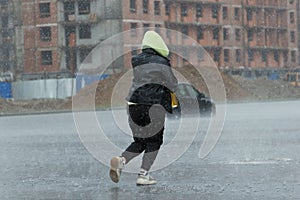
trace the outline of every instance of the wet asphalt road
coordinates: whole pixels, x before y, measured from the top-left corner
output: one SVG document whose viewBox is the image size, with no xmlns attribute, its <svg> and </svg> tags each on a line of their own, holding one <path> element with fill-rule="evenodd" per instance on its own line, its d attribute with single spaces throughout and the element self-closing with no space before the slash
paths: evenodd
<svg viewBox="0 0 300 200">
<path fill-rule="evenodd" d="M 97 160 L 89 153 L 79 139 L 73 119 L 72 113 L 19 116 L 0 117 L 0 130 L 0 199 L 97 199 L 101 200 L 136 199 L 255 199 L 300 199 L 300 102 L 295 102 L 256 103 L 248 104 L 234 104 L 228 105 L 224 129 L 218 143 L 209 156 L 202 160 L 198 156 L 199 149 L 203 141 L 209 119 L 203 119 L 202 126 L 192 144 L 184 154 L 170 165 L 151 174 L 159 181 L 156 186 L 142 187 L 135 186 L 136 174 L 128 173 L 123 173 L 120 183 L 116 184 L 112 183 L 108 176 L 108 167 Z M 115 143 L 121 148 L 125 148 L 130 141 L 130 137 L 119 137 L 122 131 L 115 125 L 108 111 L 103 111 L 96 114 L 104 123 Z M 166 145 L 170 140 L 178 122 L 171 120 L 167 120 L 165 137 Z"/>
</svg>

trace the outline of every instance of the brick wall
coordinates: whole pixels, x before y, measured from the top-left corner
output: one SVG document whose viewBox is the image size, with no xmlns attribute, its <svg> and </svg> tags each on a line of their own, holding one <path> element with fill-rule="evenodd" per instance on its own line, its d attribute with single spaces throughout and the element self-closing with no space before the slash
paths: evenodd
<svg viewBox="0 0 300 200">
<path fill-rule="evenodd" d="M 50 17 L 40 17 L 40 10 L 39 3 L 44 3 L 44 1 L 38 1 L 28 0 L 22 3 L 23 26 L 24 44 L 24 73 L 38 73 L 59 71 L 59 56 L 58 41 L 59 37 L 58 28 L 58 20 L 57 16 L 58 14 L 57 5 L 55 1 L 50 1 Z M 46 65 L 42 64 L 41 51 L 52 51 L 52 64 Z M 49 27 L 51 31 L 51 37 L 49 41 L 42 41 L 41 36 L 40 29 L 44 27 Z"/>
</svg>

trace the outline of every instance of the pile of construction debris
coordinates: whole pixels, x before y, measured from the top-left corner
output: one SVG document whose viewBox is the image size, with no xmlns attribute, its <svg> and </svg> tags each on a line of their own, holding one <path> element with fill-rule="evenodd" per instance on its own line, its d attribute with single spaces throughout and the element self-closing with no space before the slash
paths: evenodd
<svg viewBox="0 0 300 200">
<path fill-rule="evenodd" d="M 292 86 L 288 83 L 282 80 L 268 80 L 267 78 L 249 79 L 238 76 L 231 76 L 221 73 L 225 87 L 227 102 L 242 102 L 265 101 L 290 100 L 300 100 L 300 88 Z M 21 101 L 5 100 L 0 98 L 0 114 L 15 113 L 47 112 L 60 111 L 68 111 L 72 110 L 72 98 L 62 100 L 52 99 L 36 99 L 28 101 Z M 122 73 L 115 74 L 100 82 L 96 82 L 86 87 L 77 93 L 76 98 L 83 104 L 89 99 L 93 98 L 95 103 L 96 108 L 110 107 L 113 91 L 118 93 L 123 92 L 121 96 L 126 96 L 127 91 L 114 91 L 114 88 L 117 82 L 121 79 L 125 72 Z M 181 74 L 198 89 L 209 95 L 208 90 L 205 83 L 197 71 L 192 67 L 175 68 Z M 124 103 L 124 98 L 120 98 L 120 104 Z"/>
</svg>

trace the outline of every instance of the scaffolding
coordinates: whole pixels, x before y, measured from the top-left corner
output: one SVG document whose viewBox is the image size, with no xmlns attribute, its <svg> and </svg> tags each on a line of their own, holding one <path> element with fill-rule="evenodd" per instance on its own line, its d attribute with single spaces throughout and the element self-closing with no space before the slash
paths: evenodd
<svg viewBox="0 0 300 200">
<path fill-rule="evenodd" d="M 13 2 L 7 0 L 5 1 L 1 0 L 3 1 L 0 1 L 0 18 L 1 22 L 0 29 L 1 34 L 0 37 L 0 69 L 2 73 L 4 73 L 14 71 L 14 67 L 16 62 L 14 54 L 15 50 L 14 46 L 14 37 L 15 39 L 14 30 L 14 18 L 13 20 L 14 9 Z"/>
</svg>

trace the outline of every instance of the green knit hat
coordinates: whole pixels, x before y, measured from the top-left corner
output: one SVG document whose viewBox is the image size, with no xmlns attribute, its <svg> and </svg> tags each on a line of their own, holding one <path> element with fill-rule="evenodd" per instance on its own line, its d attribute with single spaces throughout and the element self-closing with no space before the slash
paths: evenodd
<svg viewBox="0 0 300 200">
<path fill-rule="evenodd" d="M 169 50 L 167 46 L 159 34 L 158 34 L 154 31 L 147 31 L 144 36 L 142 43 L 142 49 L 149 48 L 149 47 L 153 49 L 161 55 L 165 57 L 168 57 L 169 53 Z"/>
</svg>

